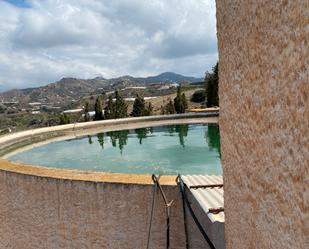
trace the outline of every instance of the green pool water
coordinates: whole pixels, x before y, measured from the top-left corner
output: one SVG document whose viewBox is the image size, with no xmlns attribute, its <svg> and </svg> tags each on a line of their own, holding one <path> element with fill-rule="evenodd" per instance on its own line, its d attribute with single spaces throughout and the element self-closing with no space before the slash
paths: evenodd
<svg viewBox="0 0 309 249">
<path fill-rule="evenodd" d="M 28 150 L 12 156 L 8 159 L 28 164 L 58 168 L 99 171 L 119 173 L 156 174 L 174 175 L 181 174 L 207 174 L 222 175 L 220 159 L 220 142 L 219 127 L 216 125 L 174 125 L 167 126 L 108 132 L 77 139 L 55 142 Z"/>
</svg>

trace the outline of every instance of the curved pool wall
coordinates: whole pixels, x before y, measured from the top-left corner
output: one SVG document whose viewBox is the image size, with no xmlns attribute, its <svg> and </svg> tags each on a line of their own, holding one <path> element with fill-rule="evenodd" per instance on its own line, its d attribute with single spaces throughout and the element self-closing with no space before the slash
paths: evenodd
<svg viewBox="0 0 309 249">
<path fill-rule="evenodd" d="M 153 185 L 150 175 L 134 175 L 67 170 L 33 166 L 13 163 L 5 159 L 8 154 L 16 150 L 20 150 L 26 146 L 34 146 L 38 143 L 44 143 L 56 140 L 62 140 L 96 133 L 100 131 L 106 131 L 176 124 L 217 123 L 219 118 L 201 114 L 177 115 L 135 118 L 66 125 L 39 129 L 12 134 L 0 138 L 0 154 L 4 159 L 0 159 L 0 248 L 118 248 L 142 248 L 146 247 L 152 199 Z M 171 248 L 185 248 L 185 238 L 181 197 L 174 176 L 161 176 L 161 182 L 169 200 L 174 200 L 171 215 Z M 151 237 L 151 248 L 165 248 L 165 212 L 162 198 L 157 194 L 157 198 Z M 206 226 L 206 230 L 213 241 L 220 249 L 224 236 L 224 228 L 222 223 L 211 224 L 205 213 L 198 211 L 198 216 Z M 207 248 L 203 239 L 192 220 L 188 220 L 189 226 L 188 232 L 191 248 Z M 192 204 L 198 207 L 198 203 L 192 199 Z"/>
</svg>

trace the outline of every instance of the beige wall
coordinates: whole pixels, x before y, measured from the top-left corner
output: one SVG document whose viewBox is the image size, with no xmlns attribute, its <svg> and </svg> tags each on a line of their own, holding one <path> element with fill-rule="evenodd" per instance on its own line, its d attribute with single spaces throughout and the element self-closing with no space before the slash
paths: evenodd
<svg viewBox="0 0 309 249">
<path fill-rule="evenodd" d="M 222 154 L 224 172 L 225 208 L 226 221 L 225 225 L 227 248 L 309 248 L 305 243 L 306 226 L 308 231 L 309 124 L 309 80 L 308 71 L 309 45 L 308 47 L 309 27 L 308 19 L 309 7 L 308 1 L 298 0 L 275 1 L 271 0 L 245 1 L 237 1 L 217 0 L 217 20 L 220 64 L 219 68 L 220 88 L 220 123 Z"/>
<path fill-rule="evenodd" d="M 121 180 L 129 176 L 121 175 L 111 176 L 101 173 L 95 174 L 94 179 L 90 181 L 82 180 L 72 180 L 23 174 L 0 169 L 0 249 L 57 249 L 61 248 L 96 249 L 146 249 L 151 210 L 153 189 L 150 176 L 143 176 L 138 180 L 150 183 L 129 183 L 97 182 L 93 180 L 101 177 Z M 171 228 L 170 233 L 171 249 L 185 249 L 185 238 L 182 202 L 178 186 L 175 185 L 175 177 L 162 177 L 163 188 L 168 200 L 174 200 L 171 209 Z M 150 245 L 150 249 L 166 249 L 166 220 L 164 204 L 161 195 L 157 193 Z M 201 209 L 198 203 L 189 195 L 192 204 L 198 218 L 202 222 L 207 233 L 217 249 L 224 249 L 224 228 L 222 223 L 212 223 L 208 217 Z M 187 217 L 190 249 L 209 248 L 188 212 Z M 70 176 L 84 178 L 88 173 L 78 173 L 73 171 Z M 63 177 L 62 170 L 50 171 L 56 175 Z M 128 180 L 133 181 L 134 176 Z M 37 172 L 43 173 L 37 168 Z M 0 163 L 7 164 L 3 161 Z"/>
<path fill-rule="evenodd" d="M 141 249 L 146 247 L 152 196 L 153 185 L 133 184 L 122 184 L 80 181 L 75 181 L 26 175 L 4 171 L 0 171 L 0 248 L 13 249 L 75 248 L 82 249 L 86 248 L 131 249 Z M 171 237 L 172 249 L 185 248 L 183 219 L 181 209 L 181 203 L 177 186 L 165 186 L 164 189 L 169 199 L 174 199 L 171 215 Z M 151 248 L 156 249 L 165 248 L 165 216 L 162 198 L 158 195 L 152 235 Z"/>
</svg>

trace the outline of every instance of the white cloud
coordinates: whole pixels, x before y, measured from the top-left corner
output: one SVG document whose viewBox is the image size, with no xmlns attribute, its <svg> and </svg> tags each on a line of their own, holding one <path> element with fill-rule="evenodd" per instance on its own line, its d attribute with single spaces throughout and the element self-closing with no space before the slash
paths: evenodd
<svg viewBox="0 0 309 249">
<path fill-rule="evenodd" d="M 4 85 L 8 88 L 35 86 L 55 81 L 62 77 L 71 77 L 90 78 L 100 75 L 107 77 L 113 77 L 128 74 L 135 76 L 149 75 L 167 71 L 173 71 L 188 75 L 203 76 L 204 71 L 208 70 L 215 64 L 217 57 L 215 9 L 215 0 L 184 0 L 180 1 L 172 0 L 167 1 L 163 0 L 69 0 L 65 1 L 53 0 L 28 0 L 30 8 L 21 8 L 0 0 L 0 85 Z"/>
</svg>

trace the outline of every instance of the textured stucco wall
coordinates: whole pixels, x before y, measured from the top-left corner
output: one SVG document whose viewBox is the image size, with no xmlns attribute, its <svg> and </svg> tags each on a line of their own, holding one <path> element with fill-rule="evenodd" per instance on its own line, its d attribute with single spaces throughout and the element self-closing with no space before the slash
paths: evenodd
<svg viewBox="0 0 309 249">
<path fill-rule="evenodd" d="M 60 248 L 97 249 L 142 249 L 146 248 L 150 218 L 153 190 L 153 184 L 118 183 L 98 181 L 72 180 L 23 174 L 0 169 L 0 249 L 56 249 Z M 168 200 L 174 200 L 171 209 L 171 228 L 170 233 L 171 249 L 185 249 L 185 238 L 182 202 L 178 186 L 171 184 L 169 177 L 162 177 L 163 188 Z M 166 220 L 164 203 L 161 195 L 157 191 L 154 216 L 152 227 L 150 249 L 166 249 Z M 222 224 L 211 223 L 206 214 L 202 212 L 198 203 L 190 196 L 193 207 L 199 219 L 205 226 L 204 228 L 217 249 L 224 249 L 224 237 Z M 188 213 L 188 232 L 190 249 L 209 248 Z M 150 176 L 143 176 L 145 182 L 149 181 Z M 102 177 L 99 172 L 93 179 Z M 79 173 L 80 177 L 87 175 L 86 173 Z M 126 177 L 119 175 L 118 179 Z M 72 175 L 79 174 L 73 171 Z"/>
<path fill-rule="evenodd" d="M 306 239 L 308 228 L 309 124 L 309 70 L 308 65 L 309 51 L 308 47 L 309 35 L 309 2 L 301 0 L 277 0 L 239 1 L 217 0 L 217 19 L 219 54 L 220 102 L 220 125 L 223 167 L 224 171 L 225 209 L 226 221 L 225 225 L 227 248 L 309 248 Z"/>
<path fill-rule="evenodd" d="M 32 176 L 0 170 L 0 248 L 11 249 L 79 248 L 138 249 L 146 248 L 153 189 L 153 185 L 123 184 L 97 182 L 77 181 Z M 174 249 L 185 248 L 183 217 L 181 211 L 182 205 L 179 191 L 177 186 L 163 186 L 169 200 L 174 199 L 171 214 L 171 244 Z M 157 199 L 151 238 L 151 247 L 156 249 L 165 248 L 165 216 L 164 207 L 161 196 L 157 194 Z"/>
</svg>

